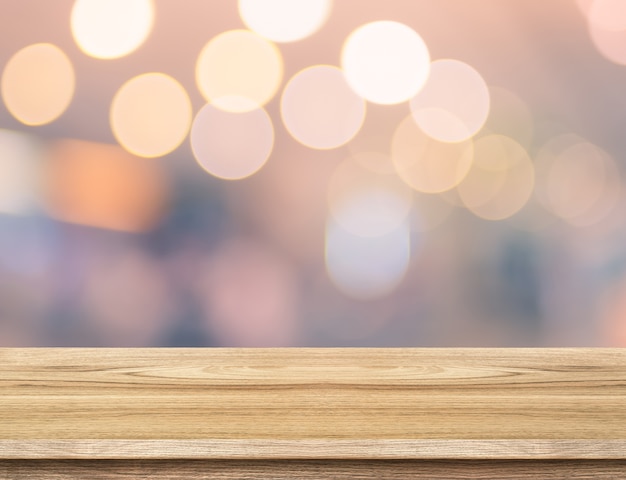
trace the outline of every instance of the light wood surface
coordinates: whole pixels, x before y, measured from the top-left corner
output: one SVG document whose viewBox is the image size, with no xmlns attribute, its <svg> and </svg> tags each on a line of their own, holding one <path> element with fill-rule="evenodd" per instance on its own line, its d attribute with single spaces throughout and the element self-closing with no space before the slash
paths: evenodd
<svg viewBox="0 0 626 480">
<path fill-rule="evenodd" d="M 616 349 L 0 349 L 0 458 L 303 458 L 510 459 L 580 458 L 626 459 L 626 350 Z"/>
<path fill-rule="evenodd" d="M 522 480 L 626 480 L 626 460 L 584 461 L 569 460 L 532 462 L 528 461 L 375 461 L 292 461 L 288 460 L 264 461 L 202 461 L 192 460 L 162 461 L 58 460 L 0 461 L 0 478 L 14 480 L 133 480 L 140 479 L 163 480 L 315 480 L 324 479 L 347 480 Z"/>
</svg>

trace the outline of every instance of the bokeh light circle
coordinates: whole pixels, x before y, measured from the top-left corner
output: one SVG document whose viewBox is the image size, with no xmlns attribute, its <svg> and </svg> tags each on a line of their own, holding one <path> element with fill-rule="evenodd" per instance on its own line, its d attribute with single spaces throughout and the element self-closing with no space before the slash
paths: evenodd
<svg viewBox="0 0 626 480">
<path fill-rule="evenodd" d="M 394 175 L 384 175 L 375 173 L 361 166 L 352 159 L 348 159 L 337 166 L 329 182 L 328 193 L 329 209 L 334 221 L 353 234 L 361 236 L 378 236 L 386 234 L 395 229 L 406 220 L 411 209 L 413 193 L 410 188 Z"/>
<path fill-rule="evenodd" d="M 80 49 L 86 54 L 95 58 L 110 59 L 122 57 L 136 50 L 147 38 L 152 28 L 154 21 L 154 5 L 152 0 L 75 0 L 71 14 L 71 30 L 75 41 Z"/>
<path fill-rule="evenodd" d="M 15 53 L 8 61 L 3 72 L 0 87 L 0 91 L 5 104 L 10 113 L 18 120 L 24 124 L 33 126 L 47 124 L 58 118 L 68 107 L 72 99 L 75 88 L 75 76 L 73 66 L 66 54 L 56 46 L 48 43 L 40 43 L 28 46 Z"/>
<path fill-rule="evenodd" d="M 587 143 L 586 139 L 578 135 L 570 133 L 560 133 L 549 138 L 538 150 L 534 156 L 534 162 L 536 173 L 537 181 L 535 189 L 535 195 L 538 201 L 545 209 L 553 214 L 551 204 L 548 179 L 551 173 L 551 170 L 557 158 L 563 154 L 566 150 L 573 146 L 583 143 Z"/>
<path fill-rule="evenodd" d="M 427 47 L 420 35 L 404 24 L 392 21 L 378 21 L 363 25 L 351 33 L 343 45 L 341 57 L 341 64 L 348 82 L 357 94 L 372 102 L 380 104 L 395 104 L 410 100 L 424 85 L 430 72 L 430 55 Z"/>
<path fill-rule="evenodd" d="M 621 65 L 626 65 L 626 29 L 618 31 L 606 30 L 599 27 L 595 24 L 588 22 L 590 36 L 593 43 L 599 53 L 611 62 Z"/>
<path fill-rule="evenodd" d="M 400 178 L 417 191 L 425 193 L 439 193 L 453 188 L 461 182 L 471 167 L 473 156 L 473 144 L 471 139 L 462 142 L 452 143 L 446 143 L 435 140 L 428 136 L 418 127 L 413 118 L 409 114 L 398 126 L 392 140 L 391 154 L 394 165 Z"/>
<path fill-rule="evenodd" d="M 621 193 L 621 182 L 619 170 L 613 158 L 606 152 L 595 145 L 582 141 L 566 147 L 552 157 L 548 169 L 547 174 L 543 180 L 542 189 L 547 206 L 555 215 L 576 226 L 584 226 L 596 223 L 608 214 L 615 205 Z"/>
<path fill-rule="evenodd" d="M 463 62 L 451 59 L 445 59 L 432 62 L 429 77 L 424 87 L 410 102 L 411 111 L 416 122 L 426 134 L 437 140 L 445 142 L 457 142 L 465 140 L 474 135 L 482 128 L 489 114 L 490 100 L 489 90 L 483 78 L 474 68 Z"/>
<path fill-rule="evenodd" d="M 335 286 L 346 295 L 353 298 L 364 300 L 380 298 L 392 292 L 404 278 L 410 262 L 410 229 L 407 222 L 403 222 L 398 227 L 383 235 L 372 237 L 367 237 L 356 235 L 344 229 L 331 218 L 327 223 L 325 238 L 325 259 L 327 274 Z"/>
<path fill-rule="evenodd" d="M 211 104 L 206 104 L 197 114 L 192 125 L 190 138 L 193 154 L 200 166 L 210 174 L 219 178 L 232 180 L 245 178 L 257 172 L 267 161 L 273 148 L 274 138 L 274 128 L 271 120 L 265 109 L 258 109 L 247 112 L 239 113 L 226 112 L 217 108 Z"/>
<path fill-rule="evenodd" d="M 586 17 L 588 16 L 592 6 L 595 0 L 575 0 L 575 2 L 581 13 Z"/>
<path fill-rule="evenodd" d="M 519 143 L 508 137 L 496 134 L 484 136 L 474 142 L 474 161 L 472 167 L 462 182 L 458 185 L 457 190 L 464 205 L 477 216 L 489 220 L 502 220 L 515 214 L 524 206 L 529 199 L 533 191 L 535 180 L 535 173 L 533 164 L 525 149 Z"/>
<path fill-rule="evenodd" d="M 155 157 L 164 155 L 176 149 L 185 139 L 189 131 L 192 115 L 192 106 L 187 93 L 182 85 L 170 76 L 160 73 L 147 73 L 130 79 L 118 90 L 112 102 L 110 116 L 111 128 L 117 140 L 125 149 L 134 154 L 145 157 Z"/>
<path fill-rule="evenodd" d="M 365 101 L 354 93 L 347 84 L 340 69 L 327 65 L 319 65 L 304 69 L 293 77 L 285 87 L 281 100 L 281 115 L 286 128 L 293 137 L 301 143 L 309 147 L 319 149 L 329 149 L 338 147 L 348 142 L 356 135 L 364 121 L 366 108 Z"/>
<path fill-rule="evenodd" d="M 292 42 L 306 38 L 319 30 L 329 16 L 332 5 L 332 0 L 239 0 L 238 5 L 239 14 L 248 28 L 266 38 L 276 42 Z"/>
<path fill-rule="evenodd" d="M 588 21 L 596 27 L 602 30 L 616 32 L 626 30 L 626 3 L 622 0 L 594 0 L 591 4 L 587 13 Z"/>
<path fill-rule="evenodd" d="M 197 59 L 195 71 L 196 84 L 204 98 L 216 107 L 226 111 L 237 112 L 251 111 L 266 104 L 276 93 L 283 77 L 283 61 L 281 53 L 274 44 L 255 33 L 245 30 L 231 30 L 214 37 L 202 49 Z"/>
</svg>

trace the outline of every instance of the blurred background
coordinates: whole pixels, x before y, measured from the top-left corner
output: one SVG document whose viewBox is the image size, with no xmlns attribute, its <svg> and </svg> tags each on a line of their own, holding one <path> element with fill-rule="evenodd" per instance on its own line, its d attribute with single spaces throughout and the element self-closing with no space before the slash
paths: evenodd
<svg viewBox="0 0 626 480">
<path fill-rule="evenodd" d="M 0 346 L 626 346 L 626 226 L 624 176 L 626 161 L 626 3 L 622 0 L 471 0 L 228 0 L 211 2 L 202 0 L 0 0 Z"/>
</svg>

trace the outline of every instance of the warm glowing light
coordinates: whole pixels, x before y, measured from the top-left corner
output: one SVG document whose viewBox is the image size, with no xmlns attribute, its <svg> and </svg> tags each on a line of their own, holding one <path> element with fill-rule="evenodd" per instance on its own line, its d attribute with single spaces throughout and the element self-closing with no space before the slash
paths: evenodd
<svg viewBox="0 0 626 480">
<path fill-rule="evenodd" d="M 154 161 L 136 157 L 128 153 L 119 146 L 73 140 L 61 140 L 52 147 L 50 157 L 45 164 L 46 172 L 44 178 L 47 197 L 46 208 L 52 216 L 63 221 L 116 230 L 131 231 L 146 231 L 153 227 L 160 217 L 168 197 L 168 191 L 165 175 Z"/>
<path fill-rule="evenodd" d="M 410 102 L 411 111 L 416 122 L 426 134 L 437 140 L 445 142 L 457 142 L 465 140 L 474 135 L 481 129 L 485 122 L 489 113 L 490 100 L 488 87 L 482 77 L 474 68 L 458 60 L 445 59 L 436 61 L 431 64 L 430 76 L 424 87 Z"/>
<path fill-rule="evenodd" d="M 576 0 L 576 4 L 583 15 L 588 16 L 590 10 L 595 0 Z"/>
<path fill-rule="evenodd" d="M 6 106 L 10 113 L 18 120 L 27 125 L 43 125 L 51 122 L 60 116 L 67 108 L 74 94 L 75 82 L 74 69 L 69 59 L 63 51 L 51 44 L 43 43 L 28 46 L 15 53 L 7 63 L 2 75 L 1 86 L 0 90 Z"/>
<path fill-rule="evenodd" d="M 597 222 L 607 215 L 616 203 L 621 193 L 621 185 L 619 171 L 613 159 L 604 151 L 595 145 L 586 142 L 575 144 L 565 149 L 554 157 L 545 181 L 545 189 L 550 210 L 556 215 L 577 226 L 586 226 Z"/>
<path fill-rule="evenodd" d="M 361 236 L 378 236 L 386 234 L 395 229 L 407 219 L 412 203 L 412 191 L 394 175 L 380 175 L 364 168 L 349 159 L 338 166 L 330 179 L 328 191 L 329 209 L 334 219 L 340 226 L 353 234 Z"/>
<path fill-rule="evenodd" d="M 180 83 L 165 74 L 157 73 L 149 73 L 135 77 L 128 81 L 118 90 L 111 105 L 110 120 L 113 133 L 120 144 L 131 153 L 146 157 L 157 157 L 171 152 L 181 144 L 188 134 L 192 117 L 192 107 L 187 93 Z"/>
<path fill-rule="evenodd" d="M 154 21 L 154 6 L 152 0 L 75 0 L 71 15 L 71 30 L 78 47 L 86 54 L 96 58 L 109 59 L 122 57 L 136 50 L 147 38 L 152 28 Z"/>
<path fill-rule="evenodd" d="M 626 30 L 626 3 L 622 0 L 594 0 L 587 13 L 589 22 L 599 29 L 613 32 Z"/>
<path fill-rule="evenodd" d="M 297 279 L 292 267 L 287 259 L 260 244 L 245 238 L 231 238 L 218 248 L 203 269 L 198 288 L 208 327 L 215 338 L 223 345 L 246 347 L 266 347 L 289 346 L 294 343 L 297 332 L 297 316 L 296 312 L 298 297 Z"/>
<path fill-rule="evenodd" d="M 427 46 L 419 35 L 409 27 L 401 23 L 390 21 L 379 21 L 366 24 L 353 31 L 344 43 L 342 50 L 341 63 L 348 82 L 357 94 L 372 102 L 382 104 L 395 104 L 410 100 L 424 85 L 430 72 L 430 56 Z"/>
<path fill-rule="evenodd" d="M 626 29 L 618 31 L 607 30 L 600 28 L 595 24 L 589 22 L 589 30 L 592 41 L 599 53 L 611 62 L 621 65 L 626 65 Z"/>
<path fill-rule="evenodd" d="M 437 193 L 451 189 L 461 182 L 471 167 L 473 155 L 473 147 L 472 140 L 454 143 L 445 143 L 434 140 L 421 131 L 410 115 L 398 126 L 392 140 L 391 155 L 398 174 L 406 183 L 416 190 L 425 193 Z"/>
<path fill-rule="evenodd" d="M 274 141 L 274 130 L 270 117 L 264 109 L 258 109 L 243 113 L 236 113 L 226 112 L 215 107 L 211 104 L 207 104 L 199 111 L 194 120 L 191 131 L 191 144 L 194 156 L 202 168 L 216 177 L 232 180 L 247 177 L 255 173 L 265 164 L 271 153 Z"/>
<path fill-rule="evenodd" d="M 408 268 L 410 257 L 410 230 L 406 221 L 393 230 L 381 236 L 367 237 L 352 234 L 330 219 L 327 223 L 326 230 L 325 255 L 326 267 L 329 277 L 338 289 L 348 296 L 359 299 L 372 299 L 382 297 L 393 291 L 401 282 Z"/>
<path fill-rule="evenodd" d="M 492 133 L 508 136 L 512 138 L 526 148 L 531 146 L 534 133 L 534 123 L 531 111 L 528 106 L 519 96 L 505 88 L 490 86 L 490 108 L 489 115 L 485 124 L 485 129 Z"/>
<path fill-rule="evenodd" d="M 42 147 L 34 138 L 27 134 L 8 130 L 0 129 L 0 212 L 11 214 L 27 214 L 32 212 L 36 209 L 39 178 L 39 167 L 42 155 Z"/>
<path fill-rule="evenodd" d="M 281 101 L 281 113 L 284 124 L 291 135 L 302 144 L 317 149 L 329 149 L 338 147 L 350 141 L 360 129 L 365 117 L 365 101 L 355 94 L 348 86 L 341 71 L 336 66 L 320 65 L 305 69 L 294 76 L 285 87 Z"/>
<path fill-rule="evenodd" d="M 532 162 L 525 149 L 511 138 L 501 135 L 489 135 L 476 140 L 474 147 L 474 162 L 471 169 L 465 178 L 457 187 L 459 195 L 465 206 L 476 215 L 487 220 L 501 220 L 512 216 L 524 206 L 532 193 L 534 185 L 534 170 Z"/>
<path fill-rule="evenodd" d="M 328 17 L 332 6 L 332 0 L 239 0 L 238 4 L 240 16 L 247 27 L 264 37 L 276 42 L 291 42 L 303 39 L 311 35 L 321 28 Z"/>
<path fill-rule="evenodd" d="M 275 45 L 255 33 L 244 30 L 231 30 L 223 33 L 215 37 L 205 45 L 197 59 L 195 75 L 197 85 L 204 98 L 216 107 L 226 111 L 237 112 L 250 111 L 266 104 L 275 94 L 282 80 L 283 74 L 283 62 L 281 54 Z"/>
<path fill-rule="evenodd" d="M 600 54 L 610 61 L 622 65 L 626 65 L 626 3 L 621 0 L 578 0 L 579 6 L 587 18 L 588 27 L 591 39 L 596 48 Z"/>
</svg>

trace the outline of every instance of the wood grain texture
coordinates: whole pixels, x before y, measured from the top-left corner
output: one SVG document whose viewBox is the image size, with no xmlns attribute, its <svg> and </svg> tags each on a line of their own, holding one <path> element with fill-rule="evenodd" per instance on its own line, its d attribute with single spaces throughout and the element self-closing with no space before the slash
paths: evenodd
<svg viewBox="0 0 626 480">
<path fill-rule="evenodd" d="M 616 349 L 0 349 L 0 458 L 456 458 L 626 458 L 626 350 Z"/>
<path fill-rule="evenodd" d="M 153 480 L 254 480 L 262 479 L 281 480 L 347 479 L 356 480 L 408 480 L 412 479 L 443 480 L 503 480 L 617 480 L 626 479 L 626 461 L 543 461 L 539 462 L 521 461 L 301 461 L 112 461 L 105 460 L 91 461 L 60 461 L 40 460 L 36 461 L 0 461 L 0 478 L 14 480 L 60 480 L 79 479 L 102 480 L 134 480 L 138 478 L 149 478 Z"/>
<path fill-rule="evenodd" d="M 208 459 L 265 459 L 269 458 L 292 459 L 421 459 L 556 459 L 621 459 L 626 457 L 626 441 L 618 440 L 477 440 L 395 440 L 391 439 L 377 440 L 273 440 L 269 439 L 249 440 L 218 439 L 213 440 L 6 440 L 0 441 L 0 458 L 11 459 L 83 459 L 87 458 L 108 459 Z"/>
</svg>

